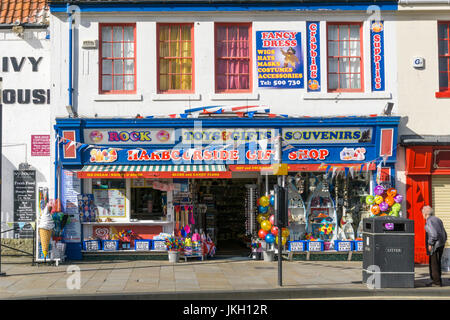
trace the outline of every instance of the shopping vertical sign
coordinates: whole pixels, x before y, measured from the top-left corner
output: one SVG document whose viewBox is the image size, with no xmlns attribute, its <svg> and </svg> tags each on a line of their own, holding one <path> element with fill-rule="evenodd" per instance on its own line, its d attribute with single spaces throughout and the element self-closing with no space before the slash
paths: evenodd
<svg viewBox="0 0 450 320">
<path fill-rule="evenodd" d="M 307 30 L 306 49 L 307 53 L 307 92 L 316 92 L 321 90 L 321 84 L 320 61 L 320 22 L 307 22 L 306 26 Z"/>
<path fill-rule="evenodd" d="M 258 75 L 258 87 L 265 88 L 280 88 L 284 89 L 297 88 L 304 88 L 304 67 L 301 40 L 301 33 L 294 31 L 256 31 L 256 59 Z"/>
<path fill-rule="evenodd" d="M 384 21 L 372 21 L 371 24 L 370 36 L 371 42 L 371 57 L 372 85 L 372 91 L 385 91 L 385 67 L 384 32 Z"/>
</svg>

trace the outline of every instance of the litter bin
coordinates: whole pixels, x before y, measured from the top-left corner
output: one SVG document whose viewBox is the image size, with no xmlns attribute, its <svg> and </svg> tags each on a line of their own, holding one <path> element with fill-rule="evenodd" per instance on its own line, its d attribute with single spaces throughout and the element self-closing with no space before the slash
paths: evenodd
<svg viewBox="0 0 450 320">
<path fill-rule="evenodd" d="M 371 277 L 370 282 L 379 285 L 380 288 L 414 288 L 414 221 L 409 219 L 389 216 L 382 217 L 364 218 L 363 223 L 363 283 L 367 283 L 368 278 Z"/>
</svg>

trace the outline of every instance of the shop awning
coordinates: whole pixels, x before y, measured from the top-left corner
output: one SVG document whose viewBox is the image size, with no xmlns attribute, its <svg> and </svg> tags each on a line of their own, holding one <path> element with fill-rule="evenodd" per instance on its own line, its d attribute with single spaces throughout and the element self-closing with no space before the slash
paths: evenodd
<svg viewBox="0 0 450 320">
<path fill-rule="evenodd" d="M 231 171 L 228 171 L 225 165 L 216 165 L 213 164 L 209 165 L 91 165 L 85 166 L 76 174 L 80 178 L 231 178 Z"/>
<path fill-rule="evenodd" d="M 356 170 L 376 170 L 376 163 L 362 163 L 344 164 L 340 163 L 336 164 L 317 164 L 288 164 L 287 168 L 289 172 L 300 172 L 304 171 L 306 172 L 327 171 L 328 167 L 347 168 L 353 167 Z M 269 174 L 271 174 L 273 170 L 273 166 L 270 164 L 244 164 L 240 165 L 229 165 L 230 171 L 235 172 L 259 172 Z"/>
</svg>

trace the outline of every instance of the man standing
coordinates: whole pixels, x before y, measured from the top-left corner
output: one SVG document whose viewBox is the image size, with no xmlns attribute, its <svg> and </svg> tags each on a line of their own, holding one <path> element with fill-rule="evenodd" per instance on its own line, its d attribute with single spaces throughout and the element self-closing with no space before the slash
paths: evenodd
<svg viewBox="0 0 450 320">
<path fill-rule="evenodd" d="M 447 240 L 447 234 L 444 228 L 442 221 L 438 217 L 434 216 L 434 210 L 429 206 L 424 206 L 422 209 L 423 216 L 426 221 L 425 227 L 426 235 L 426 245 L 427 255 L 429 255 L 429 267 L 430 277 L 432 281 L 428 286 L 442 286 L 441 271 L 441 260 L 445 243 Z"/>
</svg>

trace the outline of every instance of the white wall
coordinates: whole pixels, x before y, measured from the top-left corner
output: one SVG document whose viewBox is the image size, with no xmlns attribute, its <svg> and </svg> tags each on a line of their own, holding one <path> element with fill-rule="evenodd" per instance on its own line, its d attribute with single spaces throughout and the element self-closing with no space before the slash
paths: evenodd
<svg viewBox="0 0 450 320">
<path fill-rule="evenodd" d="M 435 94 L 439 89 L 438 60 L 438 32 L 437 21 L 450 21 L 450 7 L 446 10 L 417 12 L 413 11 L 403 11 L 399 13 L 397 25 L 398 53 L 398 92 L 399 114 L 405 117 L 405 125 L 401 127 L 400 134 L 420 134 L 443 135 L 450 134 L 448 119 L 450 115 L 450 98 L 436 98 Z M 412 65 L 413 57 L 423 57 L 425 61 L 425 69 L 415 69 Z"/>
<path fill-rule="evenodd" d="M 380 114 L 388 101 L 394 101 L 394 114 L 397 107 L 397 61 L 396 56 L 397 52 L 395 24 L 387 12 L 383 17 L 385 21 L 386 79 L 386 93 L 371 93 L 370 74 L 370 58 L 369 23 L 365 20 L 363 42 L 364 54 L 365 93 L 340 94 L 329 94 L 324 91 L 319 94 L 307 94 L 305 89 L 257 89 L 257 71 L 253 62 L 253 92 L 249 94 L 236 94 L 220 95 L 214 94 L 214 22 L 252 22 L 253 40 L 253 59 L 255 59 L 255 32 L 259 30 L 293 30 L 302 32 L 303 53 L 306 58 L 306 46 L 305 21 L 321 20 L 321 59 L 322 87 L 326 88 L 326 21 L 363 21 L 369 16 L 364 13 L 337 13 L 299 12 L 297 13 L 235 13 L 231 14 L 213 13 L 180 16 L 176 14 L 131 14 L 127 16 L 118 14 L 104 14 L 98 15 L 82 13 L 79 34 L 75 39 L 79 61 L 78 69 L 79 80 L 74 83 L 76 94 L 75 105 L 78 109 L 78 114 L 83 117 L 92 117 L 96 114 L 100 117 L 132 117 L 139 113 L 143 116 L 182 113 L 189 107 L 213 105 L 263 105 L 270 106 L 271 112 L 313 116 L 354 115 Z M 98 95 L 98 49 L 82 49 L 80 44 L 85 40 L 98 40 L 98 22 L 136 22 L 137 34 L 137 95 L 122 96 Z M 156 22 L 194 22 L 195 32 L 195 93 L 188 95 L 156 95 Z M 55 66 L 52 70 L 52 81 L 55 86 L 54 99 L 56 107 L 55 116 L 66 117 L 68 70 L 67 60 L 68 52 L 67 41 L 69 32 L 66 15 L 52 16 L 53 57 Z"/>
<path fill-rule="evenodd" d="M 51 106 L 46 100 L 44 104 L 36 104 L 31 101 L 27 104 L 13 104 L 3 103 L 2 142 L 2 222 L 13 222 L 13 170 L 17 170 L 20 163 L 27 162 L 36 170 L 36 178 L 37 182 L 36 193 L 39 187 L 50 187 L 51 180 L 50 175 L 50 156 L 31 156 L 31 135 L 48 135 L 52 136 L 50 124 L 50 110 Z M 14 89 L 50 89 L 50 40 L 46 39 L 46 29 L 26 29 L 23 39 L 12 33 L 10 29 L 1 29 L 0 34 L 0 70 L 3 81 L 3 90 Z M 22 57 L 26 58 L 19 73 L 14 71 L 10 61 L 8 72 L 3 72 L 3 57 L 15 57 L 20 61 Z M 32 72 L 32 66 L 27 57 L 32 57 L 36 59 L 43 57 L 38 66 L 37 72 Z M 6 237 L 13 237 L 12 233 L 6 233 Z"/>
<path fill-rule="evenodd" d="M 412 134 L 427 135 L 450 135 L 449 119 L 450 113 L 450 98 L 436 98 L 435 94 L 439 89 L 438 60 L 438 21 L 450 21 L 450 8 L 446 6 L 400 6 L 397 16 L 398 78 L 398 112 L 402 119 L 399 128 L 399 136 Z M 396 185 L 399 193 L 406 195 L 406 153 L 404 148 L 399 147 L 396 166 L 397 173 L 396 178 Z M 421 57 L 425 59 L 425 66 L 422 70 L 413 67 L 413 57 Z M 402 206 L 406 209 L 406 201 Z"/>
</svg>

